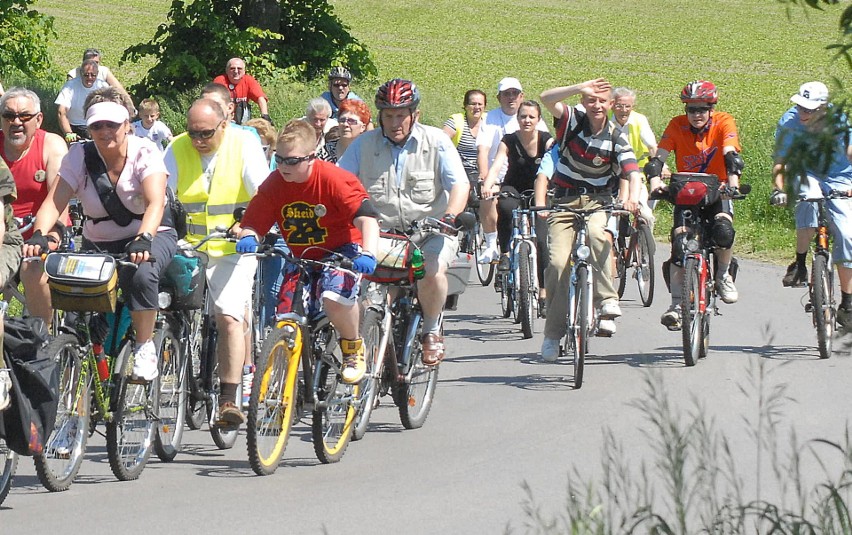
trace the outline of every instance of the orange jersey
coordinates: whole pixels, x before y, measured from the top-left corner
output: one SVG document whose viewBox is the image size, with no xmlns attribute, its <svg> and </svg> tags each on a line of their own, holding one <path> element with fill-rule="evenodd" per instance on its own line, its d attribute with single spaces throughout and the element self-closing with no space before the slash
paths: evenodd
<svg viewBox="0 0 852 535">
<path fill-rule="evenodd" d="M 700 133 L 694 133 L 685 114 L 673 118 L 668 125 L 663 134 L 658 147 L 669 152 L 675 152 L 677 171 L 682 172 L 708 173 L 717 175 L 723 183 L 727 181 L 727 173 L 723 151 L 724 147 L 732 146 L 737 152 L 741 152 L 735 121 L 731 115 L 725 112 L 713 111 L 708 125 Z"/>
</svg>

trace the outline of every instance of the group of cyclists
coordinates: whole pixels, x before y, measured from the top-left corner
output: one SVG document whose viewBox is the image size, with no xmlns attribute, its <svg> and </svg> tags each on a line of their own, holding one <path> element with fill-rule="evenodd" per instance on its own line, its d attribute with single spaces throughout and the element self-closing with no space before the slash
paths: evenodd
<svg viewBox="0 0 852 535">
<path fill-rule="evenodd" d="M 438 366 L 447 352 L 441 324 L 448 291 L 447 272 L 459 253 L 458 216 L 477 200 L 486 245 L 476 262 L 497 264 L 498 272 L 507 270 L 512 211 L 518 206 L 517 194 L 530 190 L 536 207 L 594 208 L 618 204 L 653 223 L 651 196 L 666 189 L 668 155 L 674 152 L 677 172 L 715 174 L 725 192 L 736 191 L 744 166 L 734 117 L 717 109 L 717 86 L 704 80 L 687 83 L 679 96 L 685 111 L 670 121 L 657 145 L 646 118 L 634 110 L 636 93 L 599 78 L 543 91 L 540 103 L 525 99 L 519 80 L 506 77 L 497 84 L 499 107 L 485 113 L 486 93 L 475 89 L 465 93 L 464 111 L 437 128 L 419 122 L 421 97 L 416 83 L 403 79 L 388 80 L 375 91 L 376 126 L 366 124 L 347 100 L 359 98 L 347 91 L 352 74 L 337 66 L 329 73 L 328 114 L 314 124 L 308 121 L 326 113 L 320 106 L 308 118 L 289 120 L 266 149 L 256 130 L 233 122 L 235 105 L 227 86 L 209 83 L 188 109 L 184 133 L 173 137 L 163 153 L 151 140 L 131 134 L 132 105 L 124 91 L 108 86 L 89 93 L 82 110 L 91 141 L 70 143 L 41 129 L 43 115 L 38 95 L 24 88 L 10 88 L 0 100 L 0 190 L 6 215 L 35 215 L 32 229 L 21 239 L 9 218 L 3 232 L 0 283 L 10 279 L 19 269 L 30 313 L 53 321 L 51 295 L 40 257 L 66 241 L 69 202 L 76 198 L 85 217 L 81 230 L 82 248 L 125 255 L 138 269 L 122 271 L 120 285 L 133 322 L 133 379 L 144 382 L 157 377 L 159 356 L 152 340 L 158 309 L 158 284 L 182 239 L 207 254 L 206 285 L 219 336 L 216 349 L 221 383 L 217 426 L 238 426 L 246 422 L 237 392 L 253 354 L 247 335 L 258 250 L 264 243 L 283 242 L 293 255 L 317 260 L 333 254 L 349 258 L 349 267 L 325 267 L 313 274 L 306 309 L 323 310 L 339 334 L 344 384 L 360 384 L 367 370 L 359 304 L 363 276 L 372 274 L 383 263 L 381 231 L 406 232 L 416 221 L 431 217 L 444 223 L 446 230 L 412 237 L 425 271 L 416 283 L 422 315 L 421 358 L 425 366 Z M 545 209 L 538 211 L 542 312 L 546 319 L 540 358 L 555 362 L 565 332 L 575 215 Z M 784 190 L 795 177 L 786 164 L 788 151 L 810 133 L 834 129 L 826 86 L 814 81 L 801 87 L 780 124 L 772 203 L 784 203 Z M 593 295 L 601 336 L 613 336 L 621 309 L 613 281 L 613 225 L 605 210 L 589 218 L 590 263 L 595 273 Z M 717 251 L 716 290 L 725 304 L 738 301 L 730 260 L 735 235 L 733 206 L 725 195 L 709 195 L 699 210 Z M 852 325 L 852 199 L 832 200 L 834 251 L 842 289 L 837 322 Z M 852 151 L 847 123 L 836 134 L 838 149 L 828 165 L 807 171 L 799 189 L 852 191 Z M 670 330 L 680 329 L 685 228 L 676 223 L 671 231 L 672 256 L 663 266 L 673 302 L 660 320 Z M 805 235 L 783 284 L 802 284 L 810 229 L 815 227 L 804 205 L 796 209 L 797 227 Z M 280 314 L 293 308 L 294 270 L 285 266 L 272 274 L 268 290 Z M 341 130 L 361 128 L 333 151 L 336 164 L 322 159 L 326 120 L 340 121 Z M 551 136 L 542 117 L 542 105 L 553 117 L 556 134 Z M 230 237 L 208 239 L 220 228 L 233 229 Z M 567 99 L 579 96 L 579 104 L 569 105 Z M 235 221 L 235 208 L 246 211 Z"/>
</svg>

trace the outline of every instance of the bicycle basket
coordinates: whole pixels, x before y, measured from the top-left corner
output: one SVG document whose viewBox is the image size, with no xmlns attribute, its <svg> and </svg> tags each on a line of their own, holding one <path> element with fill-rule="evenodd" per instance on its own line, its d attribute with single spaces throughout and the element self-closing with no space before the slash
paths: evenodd
<svg viewBox="0 0 852 535">
<path fill-rule="evenodd" d="M 171 294 L 172 298 L 169 310 L 189 310 L 200 309 L 203 305 L 206 277 L 207 255 L 194 251 L 185 251 L 179 249 L 169 264 L 161 275 L 159 285 L 161 291 L 165 291 Z"/>
<path fill-rule="evenodd" d="M 377 267 L 374 273 L 370 275 L 365 275 L 366 279 L 374 282 L 385 283 L 402 282 L 410 280 L 410 258 L 414 246 L 406 236 L 382 232 L 379 238 L 376 256 L 377 262 Z"/>
<path fill-rule="evenodd" d="M 670 192 L 673 203 L 678 206 L 691 206 L 702 207 L 712 205 L 720 199 L 719 187 L 720 183 L 717 175 L 707 174 L 682 174 L 674 173 L 672 177 L 669 187 Z"/>
<path fill-rule="evenodd" d="M 113 257 L 108 255 L 63 253 L 50 253 L 45 260 L 45 269 L 51 294 L 53 308 L 61 310 L 86 312 L 90 311 L 111 312 L 115 310 L 118 288 L 117 263 Z"/>
</svg>

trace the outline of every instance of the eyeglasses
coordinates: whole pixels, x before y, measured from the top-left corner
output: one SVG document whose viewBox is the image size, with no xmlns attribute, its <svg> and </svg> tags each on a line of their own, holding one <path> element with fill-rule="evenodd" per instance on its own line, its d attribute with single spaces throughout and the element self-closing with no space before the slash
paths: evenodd
<svg viewBox="0 0 852 535">
<path fill-rule="evenodd" d="M 507 97 L 512 99 L 516 98 L 521 95 L 521 91 L 516 89 L 509 89 L 502 91 L 500 94 Z"/>
<path fill-rule="evenodd" d="M 215 134 L 217 130 L 225 121 L 221 121 L 216 127 L 212 129 L 200 130 L 187 130 L 187 135 L 192 139 L 197 139 L 206 140 L 212 138 Z"/>
<path fill-rule="evenodd" d="M 619 104 L 617 104 L 612 107 L 615 109 L 621 111 L 626 111 L 631 110 L 633 106 L 631 105 Z"/>
<path fill-rule="evenodd" d="M 711 107 L 705 107 L 701 106 L 697 107 L 692 106 L 688 106 L 685 111 L 689 114 L 701 114 L 708 113 L 711 109 Z"/>
<path fill-rule="evenodd" d="M 806 108 L 800 105 L 796 105 L 797 110 L 799 114 L 812 114 L 816 112 L 821 108 L 819 107 L 812 109 Z"/>
<path fill-rule="evenodd" d="M 302 162 L 311 161 L 316 157 L 315 153 L 311 153 L 307 155 L 302 157 L 283 157 L 277 154 L 274 157 L 276 164 L 280 166 L 281 165 L 294 166 Z"/>
<path fill-rule="evenodd" d="M 345 117 L 347 118 L 340 118 L 339 122 L 342 123 L 352 126 L 363 124 L 359 119 L 350 117 Z"/>
<path fill-rule="evenodd" d="M 32 113 L 26 112 L 16 113 L 9 111 L 1 113 L 0 117 L 10 122 L 14 122 L 18 118 L 23 124 L 28 122 L 38 115 L 38 113 Z"/>
<path fill-rule="evenodd" d="M 94 123 L 93 123 L 86 128 L 91 131 L 98 131 L 104 128 L 112 130 L 117 130 L 122 123 L 116 123 L 109 121 L 99 121 Z"/>
<path fill-rule="evenodd" d="M 342 81 L 340 82 L 334 82 L 333 81 L 332 86 L 340 88 L 347 87 L 349 87 L 349 82 Z"/>
<path fill-rule="evenodd" d="M 83 72 L 82 77 L 88 79 L 93 79 L 97 78 L 98 75 L 95 73 L 84 73 Z"/>
</svg>

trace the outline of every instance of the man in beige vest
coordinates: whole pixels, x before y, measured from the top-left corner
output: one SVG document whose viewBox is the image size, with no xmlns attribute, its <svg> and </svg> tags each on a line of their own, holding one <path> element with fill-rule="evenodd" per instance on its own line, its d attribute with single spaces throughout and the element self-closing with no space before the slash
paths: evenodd
<svg viewBox="0 0 852 535">
<path fill-rule="evenodd" d="M 377 91 L 375 103 L 379 111 L 379 127 L 356 138 L 337 164 L 360 178 L 380 215 L 382 229 L 407 230 L 412 222 L 428 217 L 439 218 L 452 225 L 466 206 L 469 190 L 469 182 L 460 158 L 449 137 L 439 129 L 418 123 L 420 95 L 415 85 L 409 80 L 395 79 L 382 85 Z M 423 312 L 422 361 L 428 365 L 437 365 L 444 358 L 444 344 L 441 328 L 442 312 L 448 289 L 446 270 L 458 253 L 458 238 L 440 234 L 428 234 L 419 245 L 423 253 L 426 275 L 418 284 L 418 295 Z"/>
</svg>

